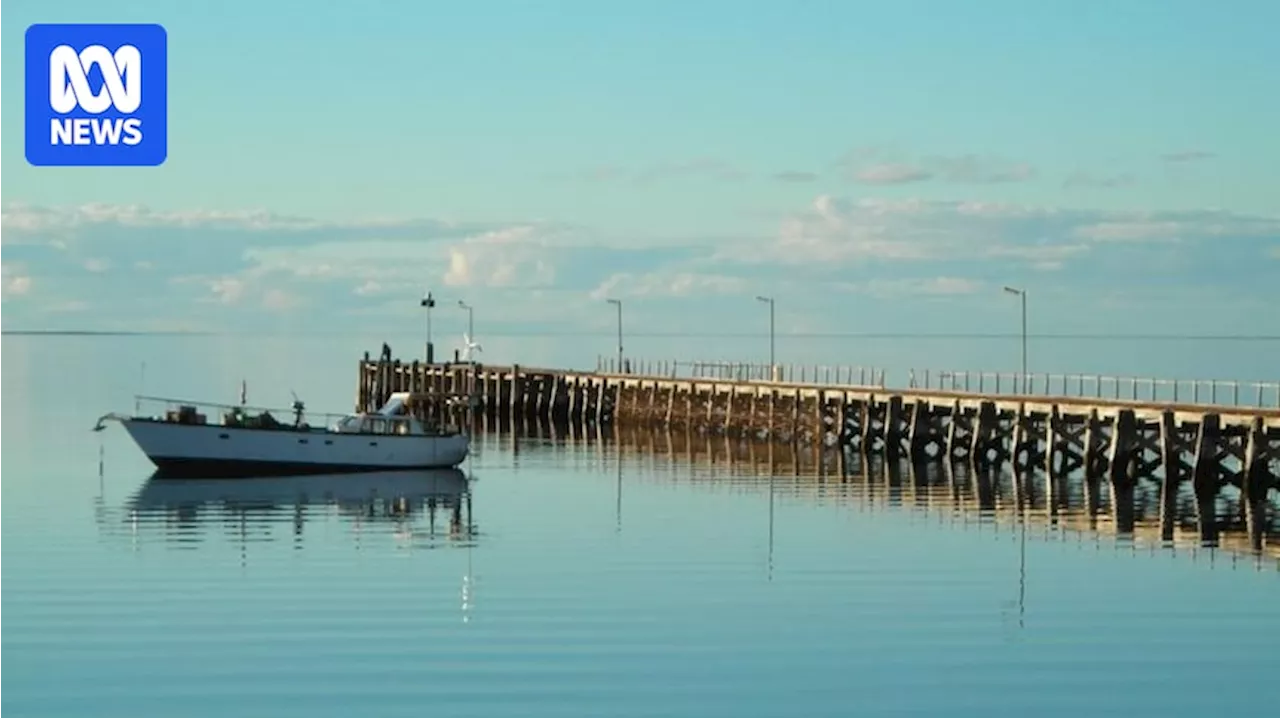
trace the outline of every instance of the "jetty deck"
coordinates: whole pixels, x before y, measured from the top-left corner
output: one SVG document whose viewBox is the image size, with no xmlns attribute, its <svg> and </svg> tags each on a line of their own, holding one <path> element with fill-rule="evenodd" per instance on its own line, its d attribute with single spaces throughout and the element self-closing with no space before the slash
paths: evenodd
<svg viewBox="0 0 1280 718">
<path fill-rule="evenodd" d="M 1225 489 L 1240 494 L 1252 540 L 1259 546 L 1275 529 L 1267 492 L 1280 490 L 1280 385 L 1215 383 L 1201 391 L 1202 383 L 1131 379 L 1128 385 L 1114 378 L 938 372 L 911 372 L 907 387 L 887 387 L 883 368 L 765 366 L 732 363 L 600 362 L 594 370 L 456 363 L 400 362 L 385 353 L 376 360 L 366 355 L 359 365 L 356 409 L 367 410 L 381 404 L 391 392 L 409 392 L 414 410 L 426 415 L 462 417 L 465 422 L 545 420 L 562 424 L 652 426 L 791 443 L 810 442 L 912 463 L 963 462 L 977 470 L 1006 466 L 1018 475 L 1042 474 L 1049 495 L 1062 490 L 1064 477 L 1078 473 L 1086 477 L 1096 498 L 1102 479 L 1108 484 L 1112 506 L 1132 506 L 1138 481 L 1156 481 L 1167 516 L 1163 531 L 1171 537 L 1179 493 L 1189 487 L 1198 508 L 1202 538 L 1216 540 L 1218 499 Z"/>
</svg>

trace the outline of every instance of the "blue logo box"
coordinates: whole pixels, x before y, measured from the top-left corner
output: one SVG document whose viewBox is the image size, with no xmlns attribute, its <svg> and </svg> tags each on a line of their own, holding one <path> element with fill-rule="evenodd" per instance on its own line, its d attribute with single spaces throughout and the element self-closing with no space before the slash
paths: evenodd
<svg viewBox="0 0 1280 718">
<path fill-rule="evenodd" d="M 167 158 L 167 31 L 159 24 L 33 24 L 27 30 L 25 40 L 25 155 L 30 164 L 40 166 L 158 166 Z"/>
</svg>

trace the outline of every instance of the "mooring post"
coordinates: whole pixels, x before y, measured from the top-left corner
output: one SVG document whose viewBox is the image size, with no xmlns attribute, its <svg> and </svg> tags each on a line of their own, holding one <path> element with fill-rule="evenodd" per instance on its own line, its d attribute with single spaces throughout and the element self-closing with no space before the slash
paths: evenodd
<svg viewBox="0 0 1280 718">
<path fill-rule="evenodd" d="M 1049 413 L 1045 420 L 1045 429 L 1044 433 L 1045 447 L 1044 462 L 1046 497 L 1046 507 L 1051 517 L 1057 517 L 1058 507 L 1064 491 L 1060 490 L 1061 483 L 1065 480 L 1054 462 L 1055 456 L 1060 456 L 1062 465 L 1065 469 L 1067 459 L 1065 447 L 1060 444 L 1063 434 L 1062 422 L 1059 405 L 1053 404 Z"/>
<path fill-rule="evenodd" d="M 901 427 L 903 408 L 903 397 L 899 394 L 894 394 L 889 399 L 884 427 L 884 435 L 886 456 L 890 461 L 902 455 L 902 446 L 901 442 L 903 432 Z"/>
<path fill-rule="evenodd" d="M 1182 477 L 1181 439 L 1173 410 L 1166 410 L 1161 415 L 1160 434 L 1163 476 L 1161 484 L 1160 518 L 1159 522 L 1162 541 L 1172 541 L 1176 525 L 1177 497 Z"/>
<path fill-rule="evenodd" d="M 908 451 L 910 460 L 913 464 L 922 462 L 926 456 L 925 449 L 929 439 L 928 416 L 931 410 L 924 400 L 916 399 L 912 407 L 908 443 Z"/>
<path fill-rule="evenodd" d="M 517 416 L 517 411 L 522 383 L 520 375 L 520 366 L 517 364 L 512 366 L 511 382 L 510 386 L 508 407 L 507 408 L 510 418 L 514 422 Z"/>
<path fill-rule="evenodd" d="M 1220 463 L 1222 454 L 1221 429 L 1221 416 L 1215 413 L 1202 415 L 1198 434 L 1192 479 L 1196 503 L 1198 525 L 1200 540 L 1207 545 L 1214 545 L 1217 540 L 1217 498 L 1220 488 Z"/>
<path fill-rule="evenodd" d="M 1098 454 L 1099 437 L 1101 436 L 1101 422 L 1098 415 L 1098 411 L 1095 407 L 1090 409 L 1083 438 L 1083 466 L 1084 498 L 1091 528 L 1096 527 L 1097 516 L 1100 505 L 1100 476 Z"/>
<path fill-rule="evenodd" d="M 1258 551 L 1262 549 L 1266 527 L 1266 507 L 1268 463 L 1270 458 L 1269 443 L 1262 417 L 1253 417 L 1247 436 L 1241 480 L 1242 495 L 1250 544 L 1254 551 Z"/>
<path fill-rule="evenodd" d="M 1112 505 L 1118 533 L 1125 534 L 1132 533 L 1134 526 L 1134 478 L 1132 473 L 1133 447 L 1136 442 L 1136 418 L 1133 409 L 1120 409 L 1117 414 L 1112 435 L 1109 456 L 1109 477 L 1112 494 Z"/>
<path fill-rule="evenodd" d="M 982 401 L 974 418 L 973 428 L 971 434 L 970 463 L 976 474 L 981 469 L 991 464 L 988 454 L 992 446 L 993 438 L 997 428 L 998 412 L 994 402 L 990 401 Z"/>
<path fill-rule="evenodd" d="M 876 398 L 874 394 L 867 394 L 865 398 L 859 401 L 857 408 L 858 416 L 859 451 L 865 457 L 871 450 L 874 440 L 872 428 Z"/>
<path fill-rule="evenodd" d="M 940 454 L 944 458 L 949 472 L 948 478 L 953 479 L 951 465 L 956 459 L 956 440 L 959 422 L 963 420 L 963 413 L 958 399 L 952 401 L 949 411 L 947 431 L 945 441 L 945 446 Z"/>
<path fill-rule="evenodd" d="M 1015 498 L 1015 504 L 1020 511 L 1025 510 L 1028 476 L 1032 467 L 1033 458 L 1031 444 L 1034 440 L 1028 438 L 1032 435 L 1027 424 L 1028 419 L 1024 402 L 1019 402 L 1016 412 L 1012 418 L 1012 435 L 1010 445 L 1010 460 Z M 1026 452 L 1026 458 L 1022 459 L 1024 448 Z M 1026 393 L 1024 384 L 1023 393 Z"/>
</svg>

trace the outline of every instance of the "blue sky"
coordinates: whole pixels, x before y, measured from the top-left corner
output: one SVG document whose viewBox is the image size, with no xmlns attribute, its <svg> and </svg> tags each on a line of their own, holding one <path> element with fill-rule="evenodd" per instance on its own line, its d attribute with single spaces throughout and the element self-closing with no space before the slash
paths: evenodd
<svg viewBox="0 0 1280 718">
<path fill-rule="evenodd" d="M 1015 327 L 1002 283 L 1030 287 L 1038 332 L 1280 334 L 1280 92 L 1280 54 L 1274 42 L 1280 6 L 1270 2 L 853 2 L 208 2 L 52 3 L 6 2 L 3 27 L 4 328 L 329 331 L 419 322 L 418 297 L 429 287 L 445 302 L 467 299 L 490 333 L 509 328 L 609 331 L 613 320 L 605 296 L 623 297 L 633 330 L 707 332 L 761 330 L 757 293 L 777 296 L 780 331 L 992 332 Z M 35 168 L 23 157 L 23 32 L 31 22 L 162 22 L 169 35 L 169 156 L 159 168 Z"/>
</svg>

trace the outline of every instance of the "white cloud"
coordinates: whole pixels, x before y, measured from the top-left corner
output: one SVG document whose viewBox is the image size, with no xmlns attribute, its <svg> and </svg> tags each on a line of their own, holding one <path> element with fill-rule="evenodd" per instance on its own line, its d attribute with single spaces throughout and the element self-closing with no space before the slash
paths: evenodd
<svg viewBox="0 0 1280 718">
<path fill-rule="evenodd" d="M 375 280 L 370 279 L 358 286 L 353 292 L 358 295 L 365 296 L 377 295 L 383 291 L 382 285 Z"/>
<path fill-rule="evenodd" d="M 552 243 L 539 235 L 535 227 L 524 225 L 484 233 L 464 240 L 449 247 L 449 264 L 443 278 L 446 285 L 460 287 L 516 287 L 551 286 L 555 281 L 555 268 L 546 256 Z"/>
<path fill-rule="evenodd" d="M 5 262 L 0 265 L 2 273 L 2 292 L 4 297 L 16 297 L 28 294 L 33 286 L 32 278 L 26 274 L 25 266 L 9 262 Z"/>
<path fill-rule="evenodd" d="M 265 291 L 262 296 L 262 306 L 267 309 L 273 311 L 288 311 L 298 307 L 302 303 L 296 295 L 281 289 L 272 288 Z"/>
<path fill-rule="evenodd" d="M 209 288 L 219 301 L 225 304 L 234 304 L 239 302 L 245 293 L 245 282 L 239 278 L 231 277 L 219 277 L 209 281 Z"/>
<path fill-rule="evenodd" d="M 660 271 L 645 274 L 617 273 L 610 276 L 598 285 L 589 295 L 594 299 L 637 297 L 684 297 L 695 295 L 741 294 L 749 291 L 749 284 L 744 278 L 729 275 L 680 271 Z"/>
<path fill-rule="evenodd" d="M 85 312 L 91 307 L 87 302 L 80 300 L 65 300 L 46 305 L 43 310 L 49 313 L 74 313 Z"/>
<path fill-rule="evenodd" d="M 283 275 L 305 280 L 344 281 L 357 284 L 357 294 L 391 291 L 416 291 L 437 281 L 455 287 L 487 287 L 548 286 L 555 282 L 555 268 L 548 255 L 553 249 L 553 242 L 542 235 L 535 225 L 521 225 L 476 234 L 455 242 L 440 240 L 383 240 L 335 241 L 299 246 L 276 246 L 250 247 L 243 255 L 249 266 L 241 275 L 249 281 L 264 280 L 271 275 Z"/>
<path fill-rule="evenodd" d="M 1211 159 L 1215 156 L 1214 153 L 1201 150 L 1183 150 L 1164 154 L 1161 158 L 1165 161 L 1174 163 L 1189 162 Z"/>
<path fill-rule="evenodd" d="M 43 207 L 20 203 L 6 203 L 0 217 L 4 230 L 22 233 L 32 233 L 84 228 L 93 226 L 114 225 L 129 227 L 229 227 L 255 231 L 313 229 L 328 224 L 319 220 L 282 215 L 263 210 L 249 210 L 228 212 L 213 210 L 155 210 L 139 205 L 88 204 L 74 207 Z"/>
<path fill-rule="evenodd" d="M 848 287 L 853 291 L 863 292 L 877 297 L 888 298 L 914 295 L 919 296 L 950 296 L 974 294 L 986 290 L 987 286 L 984 282 L 957 277 L 941 276 L 921 279 L 915 278 L 889 280 L 885 279 L 874 279 L 861 284 L 854 284 Z"/>
<path fill-rule="evenodd" d="M 1028 266 L 1051 267 L 1079 258 L 1101 245 L 1127 242 L 1186 241 L 1280 238 L 1280 217 L 1246 216 L 1217 211 L 1137 212 L 1078 210 L 995 203 L 909 199 L 838 199 L 827 194 L 816 197 L 807 209 L 783 219 L 775 240 L 744 248 L 741 243 L 720 248 L 715 255 L 716 260 L 733 263 L 802 265 L 827 264 L 853 265 L 871 260 L 909 262 L 973 260 L 985 257 L 1023 260 Z"/>
<path fill-rule="evenodd" d="M 615 165 L 604 165 L 593 167 L 581 172 L 568 175 L 573 178 L 595 182 L 628 181 L 638 184 L 645 184 L 659 181 L 674 180 L 689 178 L 706 178 L 721 181 L 735 181 L 747 178 L 749 173 L 736 165 L 720 158 L 703 156 L 685 160 L 663 161 L 652 165 L 634 168 L 628 168 Z"/>
<path fill-rule="evenodd" d="M 1084 172 L 1075 172 L 1068 176 L 1062 185 L 1066 188 L 1100 188 L 1104 189 L 1130 186 L 1136 183 L 1136 178 L 1130 173 L 1125 173 L 1106 175 L 1100 175 Z"/>
<path fill-rule="evenodd" d="M 990 292 L 1004 282 L 1039 282 L 1038 291 L 1058 290 L 1068 297 L 1082 284 L 1120 294 L 1157 287 L 1198 283 L 1238 299 L 1243 288 L 1274 285 L 1275 261 L 1257 262 L 1258 256 L 1280 256 L 1280 218 L 1211 211 L 1127 212 L 1041 207 L 989 201 L 847 198 L 821 194 L 795 212 L 739 234 L 643 239 L 614 227 L 606 234 L 543 221 L 461 224 L 419 220 L 328 222 L 256 212 L 155 212 L 98 205 L 61 210 L 5 205 L 5 298 L 33 293 L 33 275 L 42 301 L 14 303 L 14 317 L 36 316 L 47 301 L 89 302 L 76 322 L 116 328 L 168 323 L 242 327 L 303 306 L 317 310 L 294 313 L 288 321 L 334 331 L 340 322 L 397 324 L 402 317 L 419 316 L 418 298 L 430 287 L 442 303 L 471 302 L 486 325 L 519 321 L 561 326 L 609 319 L 599 303 L 606 297 L 669 299 L 635 304 L 632 311 L 652 322 L 694 327 L 719 321 L 703 313 L 673 315 L 670 308 L 699 297 L 700 305 L 734 313 L 741 298 L 763 293 L 785 298 L 785 306 L 826 317 L 849 291 L 902 304 Z M 9 246 L 11 226 L 27 233 L 18 245 Z M 112 271 L 86 275 L 85 268 Z"/>
<path fill-rule="evenodd" d="M 873 147 L 850 152 L 837 162 L 847 178 L 860 183 L 882 185 L 913 183 L 937 180 L 962 184 L 989 184 L 1023 182 L 1037 177 L 1036 170 L 1026 163 L 1018 163 L 995 157 L 967 154 L 955 156 L 931 156 L 914 159 L 903 153 L 886 148 Z"/>
<path fill-rule="evenodd" d="M 924 181 L 932 178 L 933 174 L 925 169 L 906 164 L 881 164 L 863 168 L 855 173 L 856 180 L 866 184 L 899 184 Z"/>
</svg>

